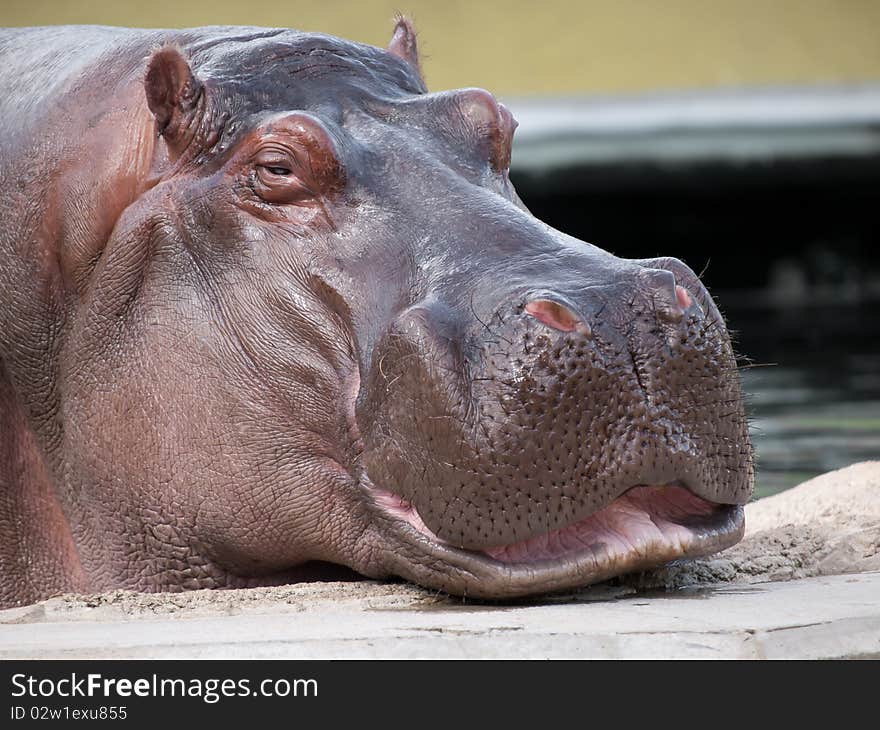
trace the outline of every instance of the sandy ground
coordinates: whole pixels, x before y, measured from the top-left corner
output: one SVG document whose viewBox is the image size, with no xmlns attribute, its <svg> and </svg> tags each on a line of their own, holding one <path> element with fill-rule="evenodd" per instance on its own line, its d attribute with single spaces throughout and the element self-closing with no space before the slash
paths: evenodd
<svg viewBox="0 0 880 730">
<path fill-rule="evenodd" d="M 737 546 L 711 558 L 684 562 L 569 593 L 501 605 L 466 602 L 401 583 L 310 583 L 273 588 L 143 595 L 120 590 L 95 596 L 62 596 L 31 606 L 0 611 L 0 657 L 261 656 L 779 656 L 829 657 L 880 656 L 880 461 L 861 463 L 821 476 L 784 493 L 748 505 L 746 538 Z"/>
</svg>

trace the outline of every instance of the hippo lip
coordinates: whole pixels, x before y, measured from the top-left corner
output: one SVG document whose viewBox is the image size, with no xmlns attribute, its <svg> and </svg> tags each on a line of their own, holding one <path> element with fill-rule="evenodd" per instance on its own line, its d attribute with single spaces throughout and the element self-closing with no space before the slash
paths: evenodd
<svg viewBox="0 0 880 730">
<path fill-rule="evenodd" d="M 442 540 L 428 528 L 412 505 L 390 492 L 369 485 L 374 505 L 386 521 L 385 536 L 402 544 L 388 552 L 394 573 L 424 585 L 478 598 L 507 598 L 576 588 L 630 572 L 656 567 L 674 560 L 716 553 L 740 541 L 744 531 L 744 513 L 742 505 L 715 503 L 698 496 L 677 482 L 661 485 L 634 485 L 604 507 L 566 526 L 510 544 L 475 550 L 461 549 Z"/>
</svg>

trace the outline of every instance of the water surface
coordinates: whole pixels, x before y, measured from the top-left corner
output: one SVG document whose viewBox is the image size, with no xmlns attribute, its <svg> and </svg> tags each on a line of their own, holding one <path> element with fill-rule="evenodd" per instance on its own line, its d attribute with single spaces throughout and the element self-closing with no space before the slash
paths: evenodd
<svg viewBox="0 0 880 730">
<path fill-rule="evenodd" d="M 736 351 L 749 356 L 754 364 L 743 370 L 743 384 L 751 420 L 751 432 L 757 460 L 756 497 L 766 496 L 788 488 L 818 474 L 867 459 L 880 459 L 880 302 L 870 304 L 830 306 L 826 304 L 788 308 L 725 306 L 729 326 L 736 331 Z M 724 295 L 717 298 L 724 305 Z"/>
</svg>

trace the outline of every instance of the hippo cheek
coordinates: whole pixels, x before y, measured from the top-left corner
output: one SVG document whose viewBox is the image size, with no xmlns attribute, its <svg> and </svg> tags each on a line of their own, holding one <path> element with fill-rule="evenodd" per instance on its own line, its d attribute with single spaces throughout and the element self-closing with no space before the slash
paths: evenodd
<svg viewBox="0 0 880 730">
<path fill-rule="evenodd" d="M 751 455 L 736 372 L 726 331 L 696 282 L 684 289 L 670 277 L 650 274 L 655 285 L 668 288 L 668 310 L 636 294 L 616 297 L 629 303 L 626 308 L 606 308 L 598 319 L 588 304 L 572 309 L 546 299 L 501 313 L 492 334 L 474 353 L 423 314 L 403 324 L 382 350 L 383 367 L 372 387 L 376 395 L 366 427 L 363 481 L 380 535 L 393 549 L 384 551 L 386 570 L 432 587 L 477 597 L 502 598 L 576 587 L 683 558 L 713 553 L 737 543 L 744 532 L 743 504 L 751 497 Z"/>
</svg>

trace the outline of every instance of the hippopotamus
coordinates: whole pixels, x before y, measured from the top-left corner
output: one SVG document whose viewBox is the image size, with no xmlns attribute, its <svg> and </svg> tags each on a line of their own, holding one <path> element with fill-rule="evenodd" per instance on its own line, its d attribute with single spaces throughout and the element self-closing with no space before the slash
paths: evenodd
<svg viewBox="0 0 880 730">
<path fill-rule="evenodd" d="M 90 27 L 7 29 L 0 32 L 0 108 L 0 603 L 23 604 L 65 592 L 154 591 L 262 586 L 328 578 L 404 579 L 452 595 L 494 600 L 567 590 L 730 546 L 740 539 L 753 482 L 752 456 L 736 360 L 724 321 L 699 277 L 677 258 L 626 259 L 560 232 L 532 216 L 508 176 L 515 117 L 492 93 L 479 87 L 429 93 L 422 76 L 414 27 L 401 17 L 386 49 L 296 30 L 239 27 L 157 30 Z"/>
</svg>

